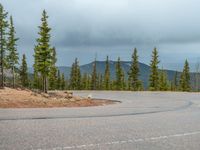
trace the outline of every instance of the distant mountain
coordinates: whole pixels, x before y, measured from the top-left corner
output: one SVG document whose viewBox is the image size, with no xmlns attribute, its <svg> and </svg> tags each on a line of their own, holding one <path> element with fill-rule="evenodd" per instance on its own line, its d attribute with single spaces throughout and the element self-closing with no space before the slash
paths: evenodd
<svg viewBox="0 0 200 150">
<path fill-rule="evenodd" d="M 143 82 L 143 84 L 145 88 L 148 87 L 148 83 L 150 71 L 150 66 L 147 65 L 143 63 L 139 63 L 140 73 L 140 77 L 139 77 Z M 81 73 L 84 74 L 84 73 L 91 74 L 92 72 L 94 62 L 91 62 L 91 63 L 83 65 L 80 66 Z M 102 74 L 104 74 L 106 61 L 97 61 L 96 63 L 97 69 L 97 73 Z M 131 62 L 129 61 L 121 61 L 121 65 L 124 71 L 126 79 L 127 79 L 127 74 L 130 68 L 131 64 Z M 71 69 L 71 67 L 64 66 L 60 66 L 58 67 L 61 73 L 64 73 L 66 78 L 69 78 Z M 115 79 L 115 67 L 117 62 L 115 61 L 109 61 L 110 69 L 111 78 L 114 79 Z M 168 80 L 172 81 L 174 77 L 176 71 L 170 70 L 165 70 L 168 76 Z M 191 73 L 191 82 L 193 86 L 195 83 L 194 81 L 195 75 L 194 73 Z M 33 73 L 33 68 L 29 68 L 29 73 Z M 178 76 L 180 76 L 180 73 L 178 73 Z"/>
</svg>

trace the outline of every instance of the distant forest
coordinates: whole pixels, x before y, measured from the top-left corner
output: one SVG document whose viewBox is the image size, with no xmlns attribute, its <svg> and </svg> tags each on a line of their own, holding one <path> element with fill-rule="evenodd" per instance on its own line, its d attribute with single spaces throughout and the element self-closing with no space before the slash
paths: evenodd
<svg viewBox="0 0 200 150">
<path fill-rule="evenodd" d="M 38 28 L 38 36 L 36 40 L 36 44 L 34 50 L 34 64 L 33 66 L 34 70 L 33 74 L 29 74 L 26 60 L 26 56 L 24 53 L 20 62 L 19 61 L 19 54 L 17 50 L 17 43 L 19 39 L 16 35 L 13 18 L 8 13 L 0 3 L 0 87 L 8 86 L 13 88 L 22 87 L 44 92 L 48 92 L 48 90 L 114 90 L 121 90 L 140 91 L 144 90 L 157 91 L 185 91 L 189 92 L 195 90 L 191 86 L 191 76 L 188 62 L 186 59 L 184 67 L 181 73 L 176 72 L 172 80 L 169 81 L 165 70 L 157 68 L 160 62 L 157 48 L 152 49 L 152 58 L 150 64 L 150 71 L 148 84 L 148 88 L 144 88 L 143 81 L 139 77 L 141 74 L 139 66 L 138 56 L 136 47 L 133 51 L 131 63 L 127 78 L 125 78 L 125 71 L 122 69 L 120 57 L 118 57 L 115 67 L 115 77 L 111 79 L 109 62 L 109 58 L 107 55 L 104 73 L 101 74 L 97 72 L 96 61 L 95 57 L 91 73 L 81 73 L 78 59 L 76 58 L 71 67 L 71 72 L 69 77 L 67 80 L 64 74 L 60 72 L 56 65 L 57 60 L 56 53 L 56 48 L 50 44 L 51 33 L 51 29 L 48 24 L 48 16 L 46 10 L 42 11 L 41 24 Z"/>
</svg>

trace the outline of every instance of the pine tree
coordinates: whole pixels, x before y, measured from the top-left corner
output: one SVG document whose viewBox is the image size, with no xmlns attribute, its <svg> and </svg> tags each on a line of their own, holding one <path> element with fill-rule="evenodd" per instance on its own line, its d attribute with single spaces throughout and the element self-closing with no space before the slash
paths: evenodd
<svg viewBox="0 0 200 150">
<path fill-rule="evenodd" d="M 97 76 L 96 63 L 96 58 L 93 64 L 93 69 L 91 79 L 91 90 L 96 90 L 97 88 Z"/>
<path fill-rule="evenodd" d="M 172 85 L 173 85 L 172 88 L 174 91 L 178 90 L 178 85 L 179 87 L 178 82 L 178 72 L 176 70 L 174 77 Z"/>
<path fill-rule="evenodd" d="M 0 3 L 0 67 L 1 71 L 0 72 L 1 72 L 0 87 L 3 88 L 4 86 L 4 70 L 6 58 L 5 56 L 7 43 L 6 42 L 6 33 L 7 35 L 6 31 L 8 26 L 8 23 L 6 19 L 7 19 L 7 14 L 9 13 L 5 12 L 5 11 L 2 5 Z"/>
<path fill-rule="evenodd" d="M 123 90 L 124 88 L 124 74 L 123 70 L 121 66 L 120 58 L 119 56 L 116 64 L 116 74 L 115 89 L 118 90 Z"/>
<path fill-rule="evenodd" d="M 99 76 L 99 90 L 103 90 L 103 75 L 101 73 Z"/>
<path fill-rule="evenodd" d="M 64 73 L 62 73 L 61 80 L 61 90 L 64 90 L 65 88 L 66 83 L 65 82 L 65 78 Z"/>
<path fill-rule="evenodd" d="M 182 74 L 181 73 L 180 82 L 180 90 L 183 91 L 190 91 L 190 70 L 189 72 L 190 68 L 189 70 L 189 64 L 187 60 L 186 59 L 185 63 Z"/>
<path fill-rule="evenodd" d="M 91 89 L 91 78 L 89 74 L 87 77 L 87 84 L 86 89 L 89 90 Z"/>
<path fill-rule="evenodd" d="M 58 70 L 57 73 L 57 89 L 60 90 L 61 88 L 61 77 L 60 70 Z"/>
<path fill-rule="evenodd" d="M 67 78 L 65 82 L 65 89 L 67 89 L 68 91 L 69 87 L 69 79 Z"/>
<path fill-rule="evenodd" d="M 54 90 L 57 88 L 57 84 L 56 86 L 57 80 L 57 69 L 56 64 L 57 60 L 56 55 L 56 50 L 54 46 L 52 49 L 52 60 L 50 69 L 49 78 L 49 89 Z"/>
<path fill-rule="evenodd" d="M 158 57 L 158 52 L 156 48 L 155 47 L 152 53 L 152 58 L 150 66 L 151 68 L 151 72 L 149 78 L 149 89 L 153 91 L 159 90 L 159 77 L 158 66 L 159 62 Z"/>
<path fill-rule="evenodd" d="M 70 88 L 73 90 L 80 90 L 81 88 L 81 74 L 79 64 L 78 59 L 76 58 L 74 63 L 72 64 L 70 76 Z"/>
<path fill-rule="evenodd" d="M 39 76 L 37 71 L 36 70 L 35 68 L 34 70 L 33 76 L 32 87 L 35 89 L 40 89 L 39 82 Z"/>
<path fill-rule="evenodd" d="M 35 56 L 34 54 L 34 62 L 33 66 L 34 70 L 33 82 L 32 85 L 34 89 L 41 89 L 40 83 L 41 83 L 39 80 L 39 75 L 37 67 L 37 61 L 38 61 L 36 57 Z M 34 50 L 35 55 L 37 51 L 35 47 Z"/>
<path fill-rule="evenodd" d="M 21 67 L 20 68 L 20 77 L 21 83 L 23 87 L 28 87 L 29 86 L 28 73 L 28 69 L 27 65 L 26 58 L 25 54 L 23 54 Z"/>
<path fill-rule="evenodd" d="M 84 73 L 81 80 L 81 87 L 83 90 L 87 90 L 87 83 L 88 75 L 85 73 Z"/>
<path fill-rule="evenodd" d="M 159 76 L 160 74 L 159 79 L 159 90 L 162 91 L 167 91 L 168 89 L 168 85 L 167 74 L 166 73 L 163 69 L 161 70 Z"/>
<path fill-rule="evenodd" d="M 39 37 L 37 40 L 37 44 L 35 47 L 35 54 L 34 56 L 36 60 L 35 62 L 35 66 L 37 69 L 38 73 L 40 73 L 43 83 L 42 81 L 43 92 L 47 93 L 48 87 L 47 81 L 49 74 L 51 65 L 52 57 L 52 49 L 50 46 L 50 32 L 51 28 L 48 27 L 48 23 L 47 21 L 48 17 L 46 11 L 44 10 L 42 14 L 41 22 L 42 20 L 41 26 L 39 26 L 40 31 L 39 32 Z"/>
<path fill-rule="evenodd" d="M 139 64 L 138 59 L 137 50 L 135 47 L 132 57 L 132 63 L 131 65 L 129 73 L 128 71 L 128 76 L 129 86 L 130 90 L 137 91 L 139 90 L 141 85 L 140 86 L 139 73 Z"/>
<path fill-rule="evenodd" d="M 8 49 L 7 62 L 7 67 L 12 70 L 12 77 L 13 75 L 12 81 L 12 85 L 14 89 L 15 86 L 15 73 L 16 65 L 18 64 L 18 60 L 19 60 L 18 54 L 16 46 L 17 46 L 16 43 L 18 39 L 18 38 L 15 37 L 15 28 L 14 28 L 12 16 L 10 18 L 9 30 L 8 37 L 8 45 L 7 43 L 8 47 L 7 45 Z"/>
<path fill-rule="evenodd" d="M 105 70 L 104 79 L 104 88 L 105 90 L 109 90 L 110 88 L 110 72 L 109 59 L 107 55 L 106 62 Z"/>
</svg>

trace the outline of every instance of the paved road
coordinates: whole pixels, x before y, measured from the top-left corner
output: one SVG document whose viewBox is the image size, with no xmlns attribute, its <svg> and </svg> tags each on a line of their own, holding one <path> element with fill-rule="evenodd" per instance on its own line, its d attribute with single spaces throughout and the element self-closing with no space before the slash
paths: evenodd
<svg viewBox="0 0 200 150">
<path fill-rule="evenodd" d="M 77 108 L 64 108 L 42 109 L 0 109 L 0 149 L 3 150 L 55 150 L 94 150 L 98 149 L 105 150 L 158 150 L 162 149 L 167 150 L 200 150 L 200 94 L 190 93 L 184 93 L 138 92 L 96 92 L 84 91 L 82 92 L 74 92 L 78 95 L 83 96 L 90 94 L 96 98 L 119 100 L 122 102 L 114 105 L 101 106 L 97 107 Z"/>
</svg>

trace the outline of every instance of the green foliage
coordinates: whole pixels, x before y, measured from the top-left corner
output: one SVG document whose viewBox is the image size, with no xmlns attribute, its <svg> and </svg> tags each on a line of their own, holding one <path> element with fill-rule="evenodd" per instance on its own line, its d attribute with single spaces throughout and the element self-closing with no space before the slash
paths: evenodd
<svg viewBox="0 0 200 150">
<path fill-rule="evenodd" d="M 22 63 L 20 69 L 20 77 L 21 83 L 23 87 L 28 87 L 29 86 L 28 73 L 28 69 L 27 65 L 26 58 L 25 54 L 23 54 Z"/>
<path fill-rule="evenodd" d="M 57 62 L 56 55 L 56 49 L 54 48 L 52 48 L 52 59 L 49 75 L 49 89 L 51 90 L 55 90 L 57 87 L 57 70 L 58 70 L 56 66 L 56 60 Z"/>
<path fill-rule="evenodd" d="M 82 75 L 81 83 L 81 87 L 83 90 L 87 90 L 88 88 L 88 84 L 87 86 L 88 82 L 88 76 L 85 72 L 83 76 Z"/>
<path fill-rule="evenodd" d="M 109 59 L 107 55 L 106 62 L 105 70 L 104 79 L 104 89 L 106 90 L 110 90 L 110 72 Z"/>
<path fill-rule="evenodd" d="M 97 81 L 98 83 L 97 77 L 96 64 L 96 58 L 93 65 L 93 70 L 91 80 L 91 90 L 96 90 L 97 88 Z"/>
<path fill-rule="evenodd" d="M 81 75 L 79 63 L 77 58 L 76 58 L 74 63 L 72 64 L 70 76 L 70 89 L 75 90 L 80 90 L 81 88 Z"/>
<path fill-rule="evenodd" d="M 41 22 L 42 21 L 41 26 L 39 26 L 39 30 L 40 30 L 38 34 L 39 34 L 39 38 L 37 40 L 37 44 L 35 47 L 35 53 L 34 58 L 35 56 L 35 62 L 34 67 L 41 76 L 42 78 L 43 84 L 43 91 L 46 92 L 47 92 L 48 89 L 47 84 L 47 79 L 50 72 L 50 70 L 52 63 L 52 48 L 50 48 L 50 32 L 51 28 L 48 27 L 48 23 L 47 21 L 48 17 L 46 11 L 44 10 L 42 14 Z"/>
<path fill-rule="evenodd" d="M 128 80 L 129 90 L 137 91 L 141 89 L 141 81 L 139 79 L 139 64 L 138 59 L 137 50 L 135 47 L 134 52 L 132 56 L 132 63 L 130 69 L 130 71 L 128 73 Z"/>
<path fill-rule="evenodd" d="M 62 73 L 61 80 L 61 90 L 65 90 L 65 86 L 66 86 L 64 73 Z"/>
<path fill-rule="evenodd" d="M 15 87 L 15 72 L 16 66 L 19 62 L 18 61 L 19 59 L 17 50 L 16 45 L 17 47 L 16 43 L 18 39 L 15 36 L 15 28 L 14 28 L 12 16 L 10 18 L 9 30 L 8 37 L 7 49 L 8 51 L 6 65 L 7 63 L 7 68 L 11 69 L 12 70 L 13 80 L 12 78 L 13 82 L 12 83 L 13 87 Z"/>
<path fill-rule="evenodd" d="M 159 77 L 159 90 L 162 91 L 167 91 L 169 87 L 168 84 L 167 76 L 166 72 L 162 69 L 160 72 Z"/>
<path fill-rule="evenodd" d="M 182 74 L 181 72 L 180 83 L 180 90 L 183 91 L 188 91 L 189 92 L 191 88 L 190 85 L 190 70 L 188 61 L 186 59 L 185 64 L 183 70 Z"/>
<path fill-rule="evenodd" d="M 103 90 L 103 75 L 102 74 L 98 74 L 98 88 L 96 89 L 100 90 Z"/>
<path fill-rule="evenodd" d="M 1 74 L 0 83 L 0 87 L 4 87 L 4 70 L 6 59 L 5 55 L 7 46 L 6 39 L 6 35 L 7 35 L 6 31 L 8 26 L 8 23 L 6 19 L 7 19 L 7 14 L 9 13 L 5 12 L 5 11 L 2 5 L 0 3 L 0 64 Z"/>
<path fill-rule="evenodd" d="M 158 52 L 156 48 L 155 47 L 152 53 L 152 59 L 150 64 L 151 70 L 151 72 L 149 78 L 149 89 L 153 91 L 155 91 L 159 90 L 159 77 L 158 66 L 159 62 L 158 57 Z"/>
<path fill-rule="evenodd" d="M 118 90 L 123 90 L 124 88 L 124 74 L 123 70 L 121 66 L 120 58 L 119 56 L 116 64 L 116 74 L 115 89 Z"/>
<path fill-rule="evenodd" d="M 57 89 L 60 90 L 61 88 L 61 77 L 60 70 L 58 68 L 57 75 Z"/>
<path fill-rule="evenodd" d="M 178 72 L 176 70 L 174 77 L 174 78 L 171 85 L 171 90 L 173 91 L 177 91 L 179 86 L 178 81 Z"/>
</svg>

